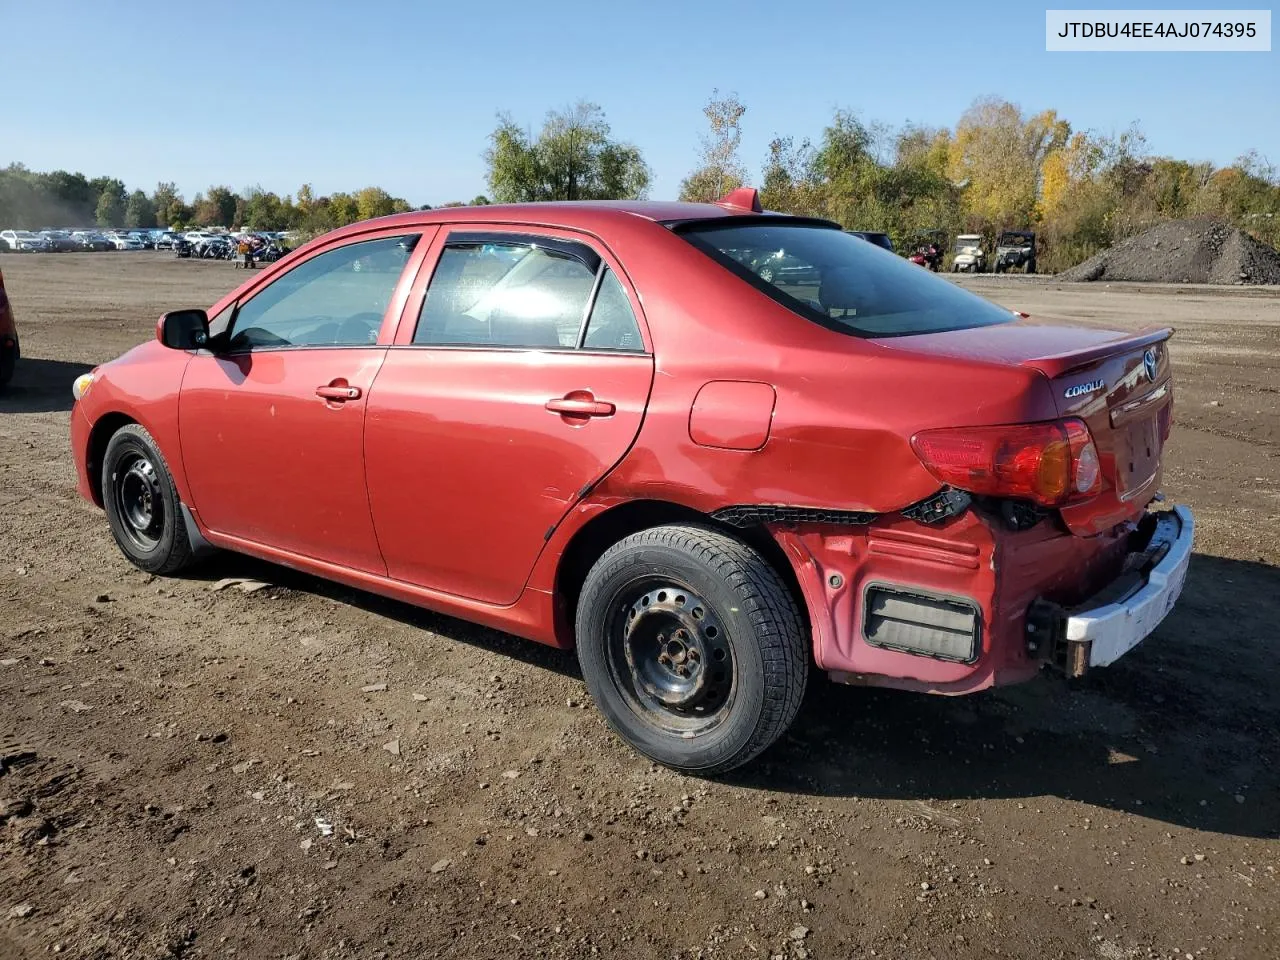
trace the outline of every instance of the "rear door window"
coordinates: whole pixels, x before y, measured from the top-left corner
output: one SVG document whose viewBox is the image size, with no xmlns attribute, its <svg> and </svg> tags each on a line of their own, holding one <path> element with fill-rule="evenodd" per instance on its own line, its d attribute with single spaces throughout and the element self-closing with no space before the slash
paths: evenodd
<svg viewBox="0 0 1280 960">
<path fill-rule="evenodd" d="M 586 245 L 549 238 L 496 235 L 489 237 L 451 236 L 432 275 L 413 340 L 418 345 L 516 347 L 540 349 L 576 349 L 590 300 L 595 290 L 600 257 Z"/>
<path fill-rule="evenodd" d="M 603 274 L 587 325 L 583 346 L 587 350 L 630 352 L 643 352 L 644 347 L 637 320 L 629 298 L 623 286 L 612 270 L 603 267 Z"/>
</svg>

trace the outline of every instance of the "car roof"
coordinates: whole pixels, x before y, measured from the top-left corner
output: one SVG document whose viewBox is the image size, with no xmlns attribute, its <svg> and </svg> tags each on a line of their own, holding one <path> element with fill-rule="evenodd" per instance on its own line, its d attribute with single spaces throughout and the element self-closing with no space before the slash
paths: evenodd
<svg viewBox="0 0 1280 960">
<path fill-rule="evenodd" d="M 760 212 L 742 208 L 700 203 L 619 200 L 615 201 L 557 201 L 435 208 L 392 215 L 349 225 L 334 231 L 334 236 L 378 228 L 402 226 L 406 227 L 448 223 L 499 223 L 548 227 L 592 229 L 632 222 L 639 219 L 662 224 L 736 216 L 761 216 Z"/>
</svg>

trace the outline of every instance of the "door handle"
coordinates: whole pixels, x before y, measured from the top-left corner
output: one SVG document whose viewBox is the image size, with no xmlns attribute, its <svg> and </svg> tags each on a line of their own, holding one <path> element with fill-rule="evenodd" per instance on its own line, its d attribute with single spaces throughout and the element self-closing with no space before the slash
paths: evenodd
<svg viewBox="0 0 1280 960">
<path fill-rule="evenodd" d="M 566 397 L 548 400 L 544 407 L 549 411 L 572 417 L 605 417 L 612 416 L 617 410 L 613 403 L 591 399 Z"/>
<path fill-rule="evenodd" d="M 339 402 L 358 399 L 361 395 L 360 388 L 352 386 L 325 385 L 316 388 L 316 395 L 328 401 Z"/>
</svg>

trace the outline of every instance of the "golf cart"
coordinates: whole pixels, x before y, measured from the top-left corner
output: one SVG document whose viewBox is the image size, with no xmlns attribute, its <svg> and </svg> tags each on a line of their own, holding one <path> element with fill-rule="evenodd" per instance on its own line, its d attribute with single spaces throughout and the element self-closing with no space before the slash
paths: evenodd
<svg viewBox="0 0 1280 960">
<path fill-rule="evenodd" d="M 975 234 L 956 235 L 953 249 L 952 272 L 966 272 L 979 273 L 984 271 L 986 267 L 986 255 L 983 249 L 981 235 Z"/>
<path fill-rule="evenodd" d="M 1028 274 L 1036 273 L 1035 233 L 1030 231 L 1003 231 L 998 237 L 993 266 L 994 272 L 999 273 L 1020 267 Z"/>
</svg>

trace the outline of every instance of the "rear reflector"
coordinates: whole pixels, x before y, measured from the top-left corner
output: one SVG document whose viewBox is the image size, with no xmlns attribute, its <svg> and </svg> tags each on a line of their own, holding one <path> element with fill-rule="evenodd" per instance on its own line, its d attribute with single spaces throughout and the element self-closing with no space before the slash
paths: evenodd
<svg viewBox="0 0 1280 960">
<path fill-rule="evenodd" d="M 863 638 L 871 645 L 950 661 L 973 662 L 978 654 L 980 621 L 977 608 L 970 601 L 916 592 L 912 589 L 874 583 L 866 589 L 863 616 Z"/>
</svg>

